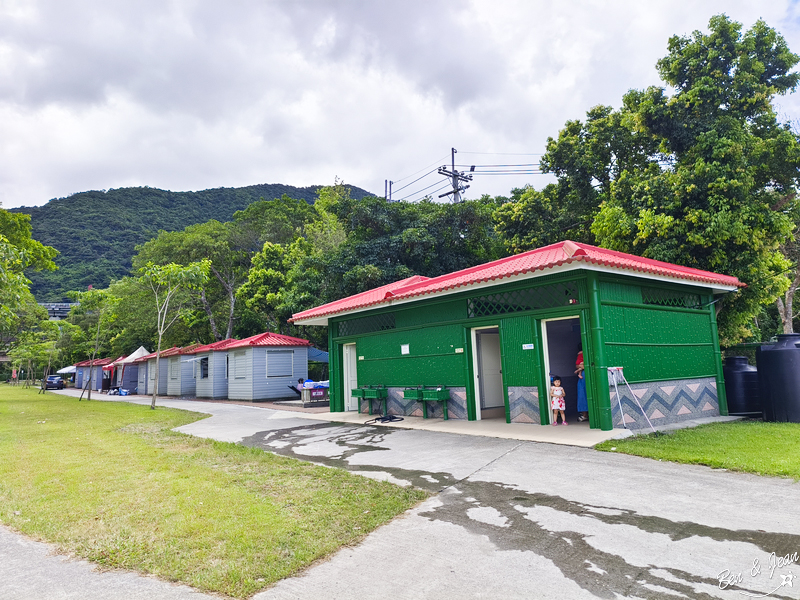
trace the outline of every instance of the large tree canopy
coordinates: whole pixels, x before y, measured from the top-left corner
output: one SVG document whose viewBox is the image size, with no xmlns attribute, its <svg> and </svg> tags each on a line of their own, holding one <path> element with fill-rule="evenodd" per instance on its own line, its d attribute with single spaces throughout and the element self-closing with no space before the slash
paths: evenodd
<svg viewBox="0 0 800 600">
<path fill-rule="evenodd" d="M 559 182 L 541 192 L 530 190 L 497 212 L 498 227 L 512 249 L 518 250 L 568 237 L 660 260 L 735 275 L 748 284 L 748 288 L 725 300 L 720 318 L 721 334 L 728 340 L 740 339 L 762 304 L 773 301 L 789 285 L 785 274 L 788 264 L 779 247 L 792 237 L 794 193 L 800 180 L 800 145 L 789 125 L 778 121 L 772 102 L 776 96 L 796 89 L 799 75 L 791 71 L 800 58 L 789 51 L 784 39 L 761 20 L 743 34 L 741 25 L 724 16 L 714 16 L 709 23 L 709 32 L 670 38 L 668 55 L 656 63 L 660 75 L 670 89 L 655 87 L 627 92 L 619 110 L 599 106 L 589 111 L 586 122 L 569 121 L 556 140 L 550 138 L 541 168 L 556 175 Z M 540 215 L 550 223 L 533 222 Z"/>
</svg>

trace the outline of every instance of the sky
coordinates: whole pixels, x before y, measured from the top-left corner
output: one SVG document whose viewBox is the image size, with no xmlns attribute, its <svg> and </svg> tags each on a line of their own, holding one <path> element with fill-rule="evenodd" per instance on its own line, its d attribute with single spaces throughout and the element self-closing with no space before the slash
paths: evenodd
<svg viewBox="0 0 800 600">
<path fill-rule="evenodd" d="M 675 0 L 668 2 L 633 0 L 338 0 L 229 0 L 225 3 L 197 0 L 0 0 L 0 206 L 36 206 L 80 191 L 142 186 L 181 191 L 271 183 L 301 186 L 333 184 L 337 179 L 383 196 L 385 180 L 393 180 L 393 198 L 412 200 L 449 190 L 435 167 L 450 163 L 450 148 L 457 148 L 456 164 L 479 167 L 466 196 L 508 195 L 513 187 L 545 185 L 548 176 L 537 174 L 487 174 L 480 171 L 530 169 L 567 120 L 582 119 L 588 109 L 600 103 L 618 107 L 626 90 L 661 84 L 654 63 L 665 55 L 669 37 L 706 29 L 711 15 L 725 13 L 748 28 L 761 17 L 785 37 L 791 49 L 800 54 L 800 0 Z M 778 98 L 778 109 L 783 120 L 800 120 L 800 93 Z"/>
</svg>

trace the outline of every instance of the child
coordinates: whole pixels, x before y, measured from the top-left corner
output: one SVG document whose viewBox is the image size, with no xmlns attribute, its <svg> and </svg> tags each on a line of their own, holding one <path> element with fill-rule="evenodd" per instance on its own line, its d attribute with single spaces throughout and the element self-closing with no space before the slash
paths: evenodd
<svg viewBox="0 0 800 600">
<path fill-rule="evenodd" d="M 559 377 L 555 377 L 550 391 L 551 401 L 551 407 L 553 411 L 553 416 L 551 424 L 554 426 L 558 424 L 558 413 L 561 413 L 562 425 L 568 425 L 565 416 L 565 392 L 561 385 L 561 381 Z"/>
</svg>

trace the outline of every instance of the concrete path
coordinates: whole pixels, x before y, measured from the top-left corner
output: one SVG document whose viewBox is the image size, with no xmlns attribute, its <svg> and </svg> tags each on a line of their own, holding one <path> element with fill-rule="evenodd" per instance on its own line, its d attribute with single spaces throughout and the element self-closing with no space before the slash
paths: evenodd
<svg viewBox="0 0 800 600">
<path fill-rule="evenodd" d="M 343 599 L 482 598 L 746 598 L 743 592 L 781 598 L 800 598 L 800 564 L 777 565 L 770 572 L 770 557 L 800 552 L 800 487 L 791 481 L 660 462 L 577 447 L 422 430 L 313 421 L 293 413 L 238 406 L 166 400 L 160 404 L 210 413 L 212 417 L 180 428 L 185 433 L 244 444 L 399 483 L 416 485 L 437 493 L 430 500 L 371 534 L 359 546 L 343 549 L 328 560 L 255 596 L 255 600 L 309 598 Z M 93 574 L 87 564 L 45 556 L 46 548 L 0 529 L 0 589 L 2 598 L 136 598 L 136 585 L 164 585 L 142 597 L 197 598 L 205 596 L 128 573 Z M 726 574 L 739 585 L 721 589 L 719 578 Z M 103 578 L 105 588 L 87 588 Z"/>
</svg>

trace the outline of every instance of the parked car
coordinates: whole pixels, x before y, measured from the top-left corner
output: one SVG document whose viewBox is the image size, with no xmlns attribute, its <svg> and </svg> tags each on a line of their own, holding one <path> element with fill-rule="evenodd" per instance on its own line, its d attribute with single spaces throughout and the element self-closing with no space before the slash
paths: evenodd
<svg viewBox="0 0 800 600">
<path fill-rule="evenodd" d="M 47 376 L 45 384 L 45 389 L 65 389 L 65 382 L 60 376 L 56 375 Z"/>
</svg>

